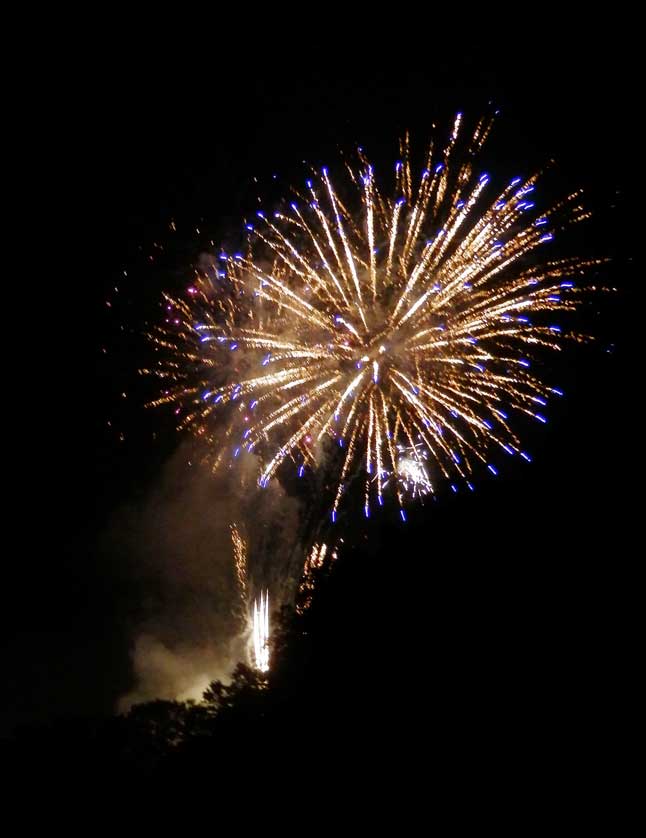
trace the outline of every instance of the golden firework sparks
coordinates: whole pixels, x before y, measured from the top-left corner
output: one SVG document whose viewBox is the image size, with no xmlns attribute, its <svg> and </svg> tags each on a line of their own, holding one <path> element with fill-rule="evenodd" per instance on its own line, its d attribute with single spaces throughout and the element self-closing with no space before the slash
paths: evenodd
<svg viewBox="0 0 646 838">
<path fill-rule="evenodd" d="M 461 140 L 462 116 L 457 115 L 446 147 L 435 157 L 431 147 L 420 175 L 416 179 L 406 137 L 395 170 L 394 194 L 383 194 L 372 167 L 361 150 L 346 189 L 336 189 L 326 168 L 314 172 L 293 200 L 271 213 L 259 210 L 255 223 L 246 224 L 247 243 L 241 253 L 221 254 L 196 276 L 185 297 L 165 297 L 166 321 L 151 336 L 160 354 L 156 367 L 145 371 L 161 378 L 164 389 L 153 405 L 172 404 L 180 429 L 191 429 L 209 444 L 215 466 L 230 464 L 252 452 L 258 456 L 258 482 L 263 488 L 289 460 L 301 474 L 327 456 L 337 475 L 330 513 L 334 522 L 349 481 L 361 477 L 364 514 L 369 517 L 372 501 L 382 504 L 385 483 L 392 487 L 404 520 L 405 481 L 388 478 L 407 474 L 414 485 L 435 492 L 436 477 L 470 488 L 477 468 L 496 474 L 498 454 L 529 459 L 514 428 L 516 418 L 528 417 L 544 424 L 547 399 L 562 392 L 544 382 L 531 370 L 543 349 L 559 350 L 564 338 L 581 340 L 583 336 L 562 330 L 552 315 L 573 310 L 577 302 L 576 277 L 600 261 L 575 258 L 542 259 L 564 216 L 569 224 L 585 218 L 578 191 L 544 212 L 533 203 L 538 177 L 516 178 L 489 197 L 490 175 L 475 172 L 475 159 L 490 130 L 491 120 L 481 119 L 471 137 Z M 426 452 L 423 468 L 417 456 L 402 459 L 401 449 L 416 450 L 418 445 Z M 334 457 L 325 441 L 339 447 Z"/>
<path fill-rule="evenodd" d="M 247 585 L 247 552 L 246 543 L 241 534 L 235 522 L 230 525 L 231 538 L 234 556 L 234 562 L 236 574 L 236 580 L 240 596 L 242 603 L 246 605 L 248 596 Z"/>
<path fill-rule="evenodd" d="M 306 558 L 298 590 L 298 601 L 296 605 L 296 612 L 301 615 L 310 607 L 315 589 L 317 573 L 327 564 L 329 567 L 338 557 L 338 552 L 336 547 L 330 549 L 326 543 L 315 543 L 312 546 Z"/>
</svg>

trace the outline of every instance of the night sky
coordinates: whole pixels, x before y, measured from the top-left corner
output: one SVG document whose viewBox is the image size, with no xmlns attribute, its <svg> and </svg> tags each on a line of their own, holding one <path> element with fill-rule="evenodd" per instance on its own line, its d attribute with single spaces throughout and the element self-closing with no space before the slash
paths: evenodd
<svg viewBox="0 0 646 838">
<path fill-rule="evenodd" d="M 340 679 L 353 670 L 395 679 L 418 668 L 445 694 L 496 694 L 556 702 L 591 721 L 618 710 L 631 685 L 636 627 L 638 438 L 635 386 L 643 377 L 633 360 L 635 291 L 641 248 L 635 215 L 638 130 L 634 107 L 635 60 L 606 33 L 619 57 L 607 62 L 592 38 L 572 45 L 567 37 L 503 51 L 422 48 L 413 59 L 375 47 L 380 61 L 354 60 L 348 44 L 334 66 L 314 35 L 293 49 L 238 50 L 221 35 L 213 43 L 121 35 L 108 45 L 86 44 L 39 107 L 49 128 L 46 153 L 54 179 L 47 186 L 52 212 L 35 209 L 31 223 L 35 242 L 39 224 L 60 223 L 61 256 L 26 254 L 27 294 L 47 298 L 51 345 L 32 362 L 27 388 L 38 390 L 39 408 L 33 413 L 33 394 L 22 393 L 31 413 L 17 438 L 37 456 L 13 489 L 19 510 L 9 528 L 16 536 L 5 560 L 3 656 L 5 681 L 0 727 L 72 714 L 108 714 L 134 683 L 129 652 L 137 620 L 155 594 L 154 572 L 137 567 L 138 555 L 113 537 L 124 508 L 134 508 L 153 491 L 178 442 L 167 419 L 142 407 L 149 390 L 135 373 L 146 357 L 142 323 L 158 316 L 159 291 L 177 283 L 211 237 L 218 243 L 238 234 L 243 216 L 256 210 L 256 195 L 277 196 L 305 175 L 302 161 L 336 166 L 339 150 L 362 145 L 379 170 L 396 160 L 397 138 L 408 128 L 417 144 L 425 144 L 433 121 L 442 129 L 459 109 L 474 119 L 494 103 L 501 113 L 484 155 L 483 168 L 504 177 L 529 173 L 553 157 L 558 164 L 545 180 L 544 201 L 580 184 L 595 219 L 563 236 L 563 252 L 613 257 L 602 278 L 620 293 L 593 297 L 584 306 L 576 322 L 599 339 L 550 359 L 552 382 L 567 394 L 549 409 L 550 424 L 527 431 L 533 464 L 509 464 L 496 480 L 482 479 L 474 496 L 447 496 L 410 512 L 408 524 L 376 519 L 348 534 L 351 545 L 321 597 L 321 628 L 337 643 Z M 365 643 L 367 623 L 378 645 Z"/>
</svg>

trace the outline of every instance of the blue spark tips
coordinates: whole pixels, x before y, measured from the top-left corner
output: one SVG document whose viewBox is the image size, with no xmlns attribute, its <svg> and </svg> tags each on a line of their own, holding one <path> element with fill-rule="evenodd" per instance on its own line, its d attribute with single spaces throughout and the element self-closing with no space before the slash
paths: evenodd
<svg viewBox="0 0 646 838">
<path fill-rule="evenodd" d="M 543 416 L 540 414 L 534 414 L 535 418 L 542 423 L 545 424 L 547 423 L 547 419 Z"/>
<path fill-rule="evenodd" d="M 518 177 L 516 177 L 510 182 L 510 186 L 514 186 L 521 182 L 522 178 Z"/>
<path fill-rule="evenodd" d="M 336 523 L 336 510 L 332 510 L 331 513 L 331 519 L 332 523 Z"/>
<path fill-rule="evenodd" d="M 553 234 L 549 233 L 548 233 L 544 235 L 539 239 L 539 242 L 545 242 L 550 241 L 554 238 Z"/>
<path fill-rule="evenodd" d="M 555 393 L 557 395 L 562 396 L 564 395 L 563 391 L 560 390 L 555 388 L 551 388 L 551 392 Z"/>
<path fill-rule="evenodd" d="M 519 359 L 518 362 L 520 365 L 526 368 L 529 368 L 530 366 L 530 362 L 525 359 Z"/>
<path fill-rule="evenodd" d="M 472 484 L 468 481 L 466 481 L 466 484 L 470 491 L 474 491 L 474 488 Z"/>
<path fill-rule="evenodd" d="M 528 462 L 532 462 L 532 458 L 525 452 L 520 451 L 520 456 Z"/>
<path fill-rule="evenodd" d="M 454 493 L 457 493 L 458 491 L 457 486 L 454 485 L 456 484 L 450 484 L 451 488 Z"/>
<path fill-rule="evenodd" d="M 304 465 L 301 465 L 298 470 L 298 476 L 299 478 L 303 476 L 304 472 Z"/>
<path fill-rule="evenodd" d="M 444 164 L 442 163 L 440 163 L 436 166 L 435 171 L 437 173 L 438 173 L 444 168 Z"/>
<path fill-rule="evenodd" d="M 487 467 L 493 475 L 497 476 L 498 474 L 498 472 L 494 466 L 490 464 L 487 464 Z"/>
</svg>

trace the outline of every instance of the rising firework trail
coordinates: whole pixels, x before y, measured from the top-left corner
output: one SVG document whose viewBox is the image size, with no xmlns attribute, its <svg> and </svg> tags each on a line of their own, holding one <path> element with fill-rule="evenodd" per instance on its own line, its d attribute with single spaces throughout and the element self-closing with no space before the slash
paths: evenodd
<svg viewBox="0 0 646 838">
<path fill-rule="evenodd" d="M 254 662 L 256 669 L 263 673 L 269 671 L 269 595 L 267 590 L 265 593 L 261 593 L 260 597 L 254 601 L 253 612 L 253 640 Z"/>
<path fill-rule="evenodd" d="M 246 223 L 246 243 L 240 252 L 214 254 L 212 269 L 200 270 L 184 296 L 165 296 L 166 322 L 150 335 L 159 353 L 156 365 L 145 371 L 161 378 L 163 390 L 153 405 L 172 404 L 180 429 L 190 429 L 207 444 L 214 466 L 235 466 L 246 458 L 257 470 L 258 484 L 264 488 L 280 469 L 292 468 L 301 476 L 325 459 L 334 480 L 329 510 L 333 523 L 352 484 L 356 485 L 365 517 L 390 489 L 404 521 L 406 496 L 435 491 L 440 483 L 471 489 L 478 472 L 497 474 L 501 456 L 530 460 L 515 427 L 520 419 L 545 423 L 548 400 L 563 393 L 532 371 L 544 350 L 559 350 L 565 338 L 583 341 L 583 337 L 562 327 L 553 315 L 575 309 L 578 297 L 575 279 L 601 260 L 549 259 L 551 242 L 562 225 L 587 217 L 576 191 L 549 209 L 537 209 L 539 175 L 515 179 L 496 190 L 489 175 L 476 169 L 477 156 L 490 130 L 492 121 L 484 119 L 465 138 L 459 113 L 444 147 L 431 146 L 416 176 L 406 137 L 394 168 L 394 190 L 388 194 L 361 150 L 356 165 L 347 164 L 344 186 L 325 169 L 315 170 L 289 202 Z"/>
<path fill-rule="evenodd" d="M 251 618 L 251 626 L 253 650 L 253 665 L 261 672 L 267 672 L 269 668 L 269 593 L 266 591 L 254 600 Z M 236 579 L 242 612 L 245 616 L 245 625 L 248 631 L 249 607 L 247 556 L 247 545 L 236 523 L 231 523 L 230 528 Z"/>
</svg>

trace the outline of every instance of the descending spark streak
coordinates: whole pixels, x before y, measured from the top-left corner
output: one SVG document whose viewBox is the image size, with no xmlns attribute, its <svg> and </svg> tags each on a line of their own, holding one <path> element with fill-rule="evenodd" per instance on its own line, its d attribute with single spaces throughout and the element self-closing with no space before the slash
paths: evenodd
<svg viewBox="0 0 646 838">
<path fill-rule="evenodd" d="M 298 596 L 299 600 L 296 605 L 296 610 L 298 614 L 303 614 L 311 605 L 316 582 L 317 573 L 327 564 L 330 565 L 335 562 L 338 557 L 337 547 L 330 549 L 326 543 L 319 544 L 315 542 L 306 558 L 304 567 L 299 587 Z"/>
<path fill-rule="evenodd" d="M 253 612 L 253 631 L 254 665 L 261 672 L 267 672 L 269 669 L 269 595 L 267 590 L 265 593 L 261 593 L 260 598 L 254 601 Z"/>
<path fill-rule="evenodd" d="M 247 571 L 246 544 L 239 531 L 237 525 L 234 523 L 230 525 L 231 538 L 234 554 L 234 560 L 236 575 L 236 579 L 242 604 L 246 604 L 247 600 Z"/>
<path fill-rule="evenodd" d="M 316 464 L 326 452 L 325 439 L 333 440 L 337 453 L 331 460 L 338 475 L 332 512 L 333 521 L 347 482 L 364 472 L 364 509 L 368 516 L 372 491 L 380 502 L 385 475 L 400 475 L 393 483 L 400 506 L 407 491 L 402 491 L 402 470 L 412 474 L 398 452 L 422 441 L 433 473 L 468 483 L 475 467 L 486 468 L 493 452 L 521 453 L 512 415 L 546 421 L 535 409 L 558 391 L 541 381 L 531 366 L 543 349 L 559 349 L 563 339 L 585 339 L 554 324 L 553 313 L 573 311 L 579 298 L 572 279 L 602 261 L 565 258 L 542 261 L 537 256 L 552 238 L 549 228 L 562 211 L 571 223 L 586 218 L 576 191 L 547 211 L 537 212 L 525 197 L 536 188 L 537 176 L 515 180 L 487 199 L 491 178 L 474 170 L 474 160 L 492 125 L 481 119 L 471 138 L 461 141 L 464 119 L 458 114 L 445 149 L 437 153 L 431 145 L 416 189 L 408 139 L 402 144 L 394 197 L 383 196 L 374 172 L 361 153 L 359 170 L 350 169 L 354 191 L 341 196 L 326 168 L 313 175 L 300 199 L 269 218 L 262 210 L 249 230 L 246 252 L 218 257 L 217 268 L 204 270 L 192 281 L 188 297 L 165 297 L 166 322 L 150 335 L 159 354 L 156 366 L 143 371 L 159 376 L 164 390 L 152 405 L 173 404 L 180 429 L 191 429 L 210 445 L 216 463 L 232 463 L 249 451 L 258 456 L 260 486 L 265 486 L 283 464 L 291 460 L 299 470 Z M 412 479 L 413 485 L 435 491 L 430 480 Z"/>
</svg>

